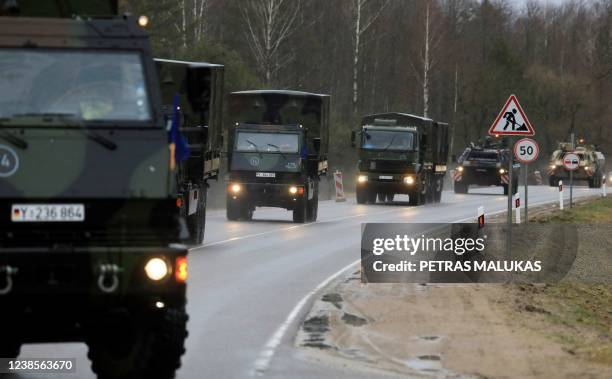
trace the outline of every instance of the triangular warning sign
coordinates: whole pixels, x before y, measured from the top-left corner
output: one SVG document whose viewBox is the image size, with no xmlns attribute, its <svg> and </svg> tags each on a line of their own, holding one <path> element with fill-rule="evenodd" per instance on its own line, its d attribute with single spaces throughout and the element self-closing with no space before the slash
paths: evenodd
<svg viewBox="0 0 612 379">
<path fill-rule="evenodd" d="M 511 95 L 492 125 L 489 130 L 490 135 L 521 135 L 532 136 L 536 134 L 532 126 L 521 107 L 515 95 Z"/>
</svg>

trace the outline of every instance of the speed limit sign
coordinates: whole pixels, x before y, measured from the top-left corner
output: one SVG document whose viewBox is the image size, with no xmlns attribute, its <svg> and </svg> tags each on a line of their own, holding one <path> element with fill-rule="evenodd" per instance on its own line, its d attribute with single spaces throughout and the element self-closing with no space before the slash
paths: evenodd
<svg viewBox="0 0 612 379">
<path fill-rule="evenodd" d="M 516 142 L 514 149 L 514 154 L 517 160 L 523 163 L 530 163 L 534 161 L 538 158 L 539 152 L 539 147 L 536 141 L 528 138 L 524 138 Z"/>
</svg>

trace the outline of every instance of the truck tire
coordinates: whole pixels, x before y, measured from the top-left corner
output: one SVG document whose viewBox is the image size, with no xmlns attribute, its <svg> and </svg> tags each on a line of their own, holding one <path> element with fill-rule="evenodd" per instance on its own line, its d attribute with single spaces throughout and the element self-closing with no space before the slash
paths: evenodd
<svg viewBox="0 0 612 379">
<path fill-rule="evenodd" d="M 386 203 L 387 201 L 387 197 L 386 193 L 377 193 L 377 196 L 378 202 L 382 203 Z"/>
<path fill-rule="evenodd" d="M 553 176 L 549 176 L 549 186 L 552 187 L 557 187 L 558 185 L 558 179 Z"/>
<path fill-rule="evenodd" d="M 502 184 L 503 189 L 503 193 L 504 195 L 508 195 L 508 190 L 509 186 L 506 184 Z"/>
<path fill-rule="evenodd" d="M 232 199 L 228 196 L 226 204 L 226 213 L 227 219 L 231 221 L 235 221 L 239 219 L 240 217 L 240 202 L 236 200 Z"/>
<path fill-rule="evenodd" d="M 239 209 L 240 219 L 247 221 L 252 221 L 253 217 L 254 210 L 251 205 L 244 201 L 239 202 Z"/>
<path fill-rule="evenodd" d="M 421 195 L 420 191 L 416 190 L 416 191 L 410 193 L 409 196 L 409 205 L 413 206 L 417 206 L 421 204 Z"/>
<path fill-rule="evenodd" d="M 2 340 L 0 344 L 0 357 L 5 358 L 14 358 L 18 357 L 21 349 L 21 344 L 18 337 L 13 335 L 10 332 L 9 335 L 3 335 Z M 15 325 L 13 324 L 3 324 L 6 325 Z"/>
<path fill-rule="evenodd" d="M 167 308 L 151 314 L 135 316 L 125 309 L 111 311 L 111 317 L 91 325 L 87 333 L 86 342 L 89 349 L 88 356 L 92 363 L 92 370 L 101 379 L 155 378 L 166 379 L 174 378 L 175 372 L 181 365 L 181 356 L 185 353 L 184 344 L 187 334 L 186 325 L 188 318 L 184 308 Z"/>
<path fill-rule="evenodd" d="M 372 204 L 376 204 L 377 197 L 377 193 L 371 189 L 367 191 L 367 197 L 368 203 Z"/>
<path fill-rule="evenodd" d="M 455 182 L 454 185 L 454 192 L 457 194 L 463 194 L 468 193 L 468 185 L 465 183 L 461 181 L 462 182 Z"/>
<path fill-rule="evenodd" d="M 312 199 L 308 201 L 308 210 L 307 221 L 310 222 L 314 222 L 317 220 L 318 212 L 318 204 L 319 188 L 319 184 L 317 180 L 314 185 L 314 193 Z"/>
<path fill-rule="evenodd" d="M 387 194 L 386 198 L 386 202 L 388 203 L 392 203 L 394 200 L 394 194 L 392 193 L 388 194 Z"/>
<path fill-rule="evenodd" d="M 361 187 L 359 185 L 356 189 L 356 200 L 358 204 L 366 204 L 368 199 L 367 191 L 368 193 L 368 191 L 367 187 Z"/>
<path fill-rule="evenodd" d="M 306 222 L 307 212 L 308 214 L 307 205 L 307 198 L 306 194 L 304 194 L 305 196 L 301 199 L 298 202 L 293 210 L 293 221 L 297 223 L 302 223 Z"/>
<path fill-rule="evenodd" d="M 202 188 L 199 192 L 200 195 L 198 199 L 197 209 L 195 213 L 187 217 L 187 225 L 189 232 L 190 236 L 187 243 L 191 245 L 199 245 L 203 243 L 205 231 L 206 203 L 206 189 L 203 185 Z"/>
<path fill-rule="evenodd" d="M 515 181 L 513 181 L 513 184 L 512 188 L 513 192 L 512 192 L 514 196 L 518 191 L 518 180 Z"/>
</svg>

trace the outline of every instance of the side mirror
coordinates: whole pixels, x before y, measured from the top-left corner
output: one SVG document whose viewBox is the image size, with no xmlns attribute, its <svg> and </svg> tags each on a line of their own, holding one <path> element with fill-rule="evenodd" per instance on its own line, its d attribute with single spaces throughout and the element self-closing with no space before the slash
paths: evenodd
<svg viewBox="0 0 612 379">
<path fill-rule="evenodd" d="M 186 90 L 188 99 L 194 110 L 200 111 L 206 109 L 210 100 L 211 92 L 211 74 L 209 69 L 198 67 L 190 67 L 187 69 L 186 82 Z"/>
<path fill-rule="evenodd" d="M 351 147 L 355 147 L 356 133 L 355 131 L 351 131 Z"/>
<path fill-rule="evenodd" d="M 315 151 L 315 152 L 319 153 L 320 152 L 321 144 L 321 139 L 319 138 L 313 138 L 313 147 Z"/>
<path fill-rule="evenodd" d="M 454 153 L 451 157 L 452 162 L 457 162 L 457 157 Z"/>
</svg>

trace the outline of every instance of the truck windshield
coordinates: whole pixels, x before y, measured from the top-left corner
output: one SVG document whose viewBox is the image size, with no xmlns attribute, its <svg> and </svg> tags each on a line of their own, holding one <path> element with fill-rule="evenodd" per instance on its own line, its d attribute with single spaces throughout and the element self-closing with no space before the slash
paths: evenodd
<svg viewBox="0 0 612 379">
<path fill-rule="evenodd" d="M 237 134 L 235 150 L 239 152 L 251 152 L 282 153 L 299 153 L 299 135 L 294 133 L 275 133 L 253 132 L 238 132 Z"/>
<path fill-rule="evenodd" d="M 26 123 L 30 118 L 59 116 L 78 121 L 111 121 L 146 121 L 151 119 L 151 112 L 145 82 L 141 58 L 139 52 L 98 50 L 90 51 L 71 49 L 38 50 L 20 49 L 0 49 L 0 119 Z"/>
<path fill-rule="evenodd" d="M 363 136 L 363 142 L 362 149 L 385 150 L 408 151 L 414 150 L 413 142 L 415 133 L 406 131 L 392 131 L 382 130 L 364 129 Z"/>
</svg>

